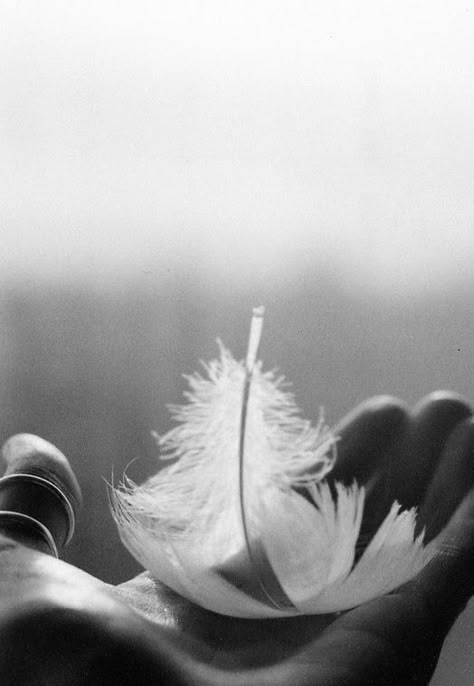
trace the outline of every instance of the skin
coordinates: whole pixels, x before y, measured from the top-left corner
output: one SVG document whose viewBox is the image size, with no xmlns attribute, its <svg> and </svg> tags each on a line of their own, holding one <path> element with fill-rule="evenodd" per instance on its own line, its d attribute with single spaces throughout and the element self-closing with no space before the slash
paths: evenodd
<svg viewBox="0 0 474 686">
<path fill-rule="evenodd" d="M 473 593 L 474 578 L 474 425 L 468 403 L 455 394 L 438 392 L 425 398 L 410 410 L 397 400 L 386 396 L 371 399 L 359 406 L 337 427 L 339 458 L 332 478 L 350 483 L 356 477 L 369 491 L 360 544 L 369 539 L 395 497 L 405 506 L 418 505 L 420 525 L 429 540 L 437 536 L 438 555 L 418 577 L 395 591 L 340 615 L 308 616 L 276 620 L 245 620 L 220 616 L 196 606 L 144 574 L 115 588 L 45 553 L 45 546 L 33 535 L 14 533 L 0 520 L 0 682 L 3 686 L 105 684 L 164 684 L 254 686 L 263 684 L 305 686 L 388 686 L 430 683 L 445 636 Z M 36 471 L 52 478 L 55 460 L 45 460 L 45 450 L 28 454 Z"/>
</svg>

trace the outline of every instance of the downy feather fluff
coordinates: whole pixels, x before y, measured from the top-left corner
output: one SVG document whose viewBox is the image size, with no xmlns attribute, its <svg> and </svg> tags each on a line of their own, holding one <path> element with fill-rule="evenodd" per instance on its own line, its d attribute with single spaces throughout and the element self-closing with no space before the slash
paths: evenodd
<svg viewBox="0 0 474 686">
<path fill-rule="evenodd" d="M 433 556 L 433 545 L 423 546 L 423 534 L 415 537 L 415 509 L 402 511 L 396 502 L 355 566 L 355 547 L 362 520 L 365 492 L 356 482 L 350 488 L 337 483 L 333 491 L 325 480 L 336 459 L 336 439 L 320 420 L 315 427 L 302 418 L 284 379 L 273 372 L 263 372 L 261 363 L 256 360 L 262 325 L 263 308 L 254 309 L 247 360 L 239 363 L 220 343 L 220 357 L 204 366 L 204 373 L 188 376 L 187 404 L 169 407 L 177 426 L 158 438 L 161 461 L 171 461 L 140 486 L 125 477 L 123 484 L 112 492 L 113 513 L 123 542 L 135 558 L 156 578 L 203 607 L 224 614 L 243 617 L 271 617 L 330 612 L 348 609 L 389 591 L 413 577 Z"/>
</svg>

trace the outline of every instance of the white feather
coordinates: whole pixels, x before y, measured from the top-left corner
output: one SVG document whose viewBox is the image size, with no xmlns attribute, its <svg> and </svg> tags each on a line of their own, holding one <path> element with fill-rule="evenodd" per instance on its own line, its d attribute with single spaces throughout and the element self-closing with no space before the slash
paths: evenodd
<svg viewBox="0 0 474 686">
<path fill-rule="evenodd" d="M 364 503 L 364 488 L 336 484 L 336 498 L 324 479 L 335 463 L 335 438 L 319 420 L 315 427 L 301 417 L 292 394 L 287 391 L 283 377 L 262 370 L 261 363 L 256 363 L 263 311 L 254 312 L 247 361 L 238 363 L 220 343 L 220 357 L 204 366 L 204 374 L 188 376 L 187 404 L 170 407 L 176 426 L 158 439 L 162 460 L 174 460 L 139 487 L 128 479 L 112 493 L 113 512 L 123 542 L 138 561 L 156 577 L 187 598 L 207 608 L 228 615 L 248 617 L 273 617 L 344 610 L 391 590 L 416 574 L 433 555 L 434 546 L 423 547 L 422 536 L 415 539 L 415 510 L 401 512 L 396 502 L 354 569 L 355 547 L 361 525 Z"/>
</svg>

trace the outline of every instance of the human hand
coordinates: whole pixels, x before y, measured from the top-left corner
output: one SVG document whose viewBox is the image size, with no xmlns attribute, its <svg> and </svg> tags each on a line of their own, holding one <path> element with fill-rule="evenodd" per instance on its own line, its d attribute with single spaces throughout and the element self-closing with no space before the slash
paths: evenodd
<svg viewBox="0 0 474 686">
<path fill-rule="evenodd" d="M 374 398 L 361 405 L 337 427 L 339 457 L 331 478 L 349 483 L 355 478 L 368 489 L 360 546 L 378 526 L 395 498 L 408 508 L 418 504 L 420 526 L 426 526 L 426 537 L 431 540 L 446 526 L 437 544 L 439 553 L 418 577 L 394 592 L 339 615 L 317 615 L 271 620 L 244 620 L 217 615 L 192 604 L 145 574 L 114 588 L 49 555 L 44 541 L 36 532 L 16 528 L 0 517 L 0 640 L 0 683 L 7 685 L 146 684 L 220 684 L 224 686 L 252 686 L 256 684 L 334 686 L 428 684 L 446 634 L 474 590 L 474 468 L 473 464 L 474 430 L 469 406 L 454 394 L 440 393 L 425 398 L 411 413 L 394 398 Z M 31 438 L 7 443 L 5 451 L 11 467 L 28 455 L 20 470 L 36 472 L 64 487 L 70 500 L 78 499 L 74 478 L 63 463 L 57 464 L 58 451 L 45 442 Z M 47 521 L 59 544 L 64 538 L 64 525 L 55 524 L 62 516 L 56 506 L 56 516 Z"/>
</svg>

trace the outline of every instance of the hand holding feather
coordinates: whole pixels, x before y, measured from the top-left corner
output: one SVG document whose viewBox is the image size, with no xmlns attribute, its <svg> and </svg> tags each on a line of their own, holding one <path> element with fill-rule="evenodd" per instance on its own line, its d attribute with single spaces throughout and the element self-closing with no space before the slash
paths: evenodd
<svg viewBox="0 0 474 686">
<path fill-rule="evenodd" d="M 336 453 L 341 436 L 325 428 L 321 418 L 315 427 L 302 417 L 284 379 L 272 372 L 264 372 L 257 356 L 263 321 L 263 308 L 254 309 L 246 361 L 239 362 L 220 344 L 220 358 L 204 365 L 205 373 L 188 376 L 187 404 L 170 407 L 177 425 L 158 440 L 162 459 L 173 461 L 139 487 L 126 479 L 123 486 L 112 491 L 113 511 L 123 542 L 147 571 L 182 595 L 212 611 L 237 617 L 270 618 L 346 610 L 391 591 L 415 577 L 430 561 L 436 550 L 436 542 L 427 543 L 416 507 L 418 499 L 409 504 L 400 501 L 397 493 L 388 493 L 377 528 L 370 517 L 369 490 L 381 491 L 390 486 L 390 473 L 379 484 L 375 483 L 385 469 L 381 463 L 366 484 Z M 369 470 L 370 447 L 358 459 Z M 402 408 L 395 403 L 399 418 L 405 416 Z"/>
<path fill-rule="evenodd" d="M 319 615 L 260 620 L 231 618 L 205 610 L 144 574 L 114 589 L 61 561 L 37 551 L 33 537 L 27 547 L 17 543 L 8 529 L 0 542 L 0 682 L 6 686 L 36 683 L 50 686 L 105 683 L 146 685 L 153 683 L 235 686 L 276 685 L 355 686 L 365 684 L 428 684 L 447 631 L 474 591 L 474 521 L 473 470 L 474 430 L 468 405 L 452 393 L 430 395 L 409 413 L 400 402 L 385 397 L 368 400 L 338 425 L 338 462 L 328 477 L 349 486 L 355 478 L 367 491 L 359 544 L 362 549 L 383 520 L 394 497 L 406 508 L 419 504 L 420 525 L 426 527 L 426 541 L 436 540 L 436 552 L 429 564 L 411 581 L 396 590 L 341 615 Z"/>
</svg>

